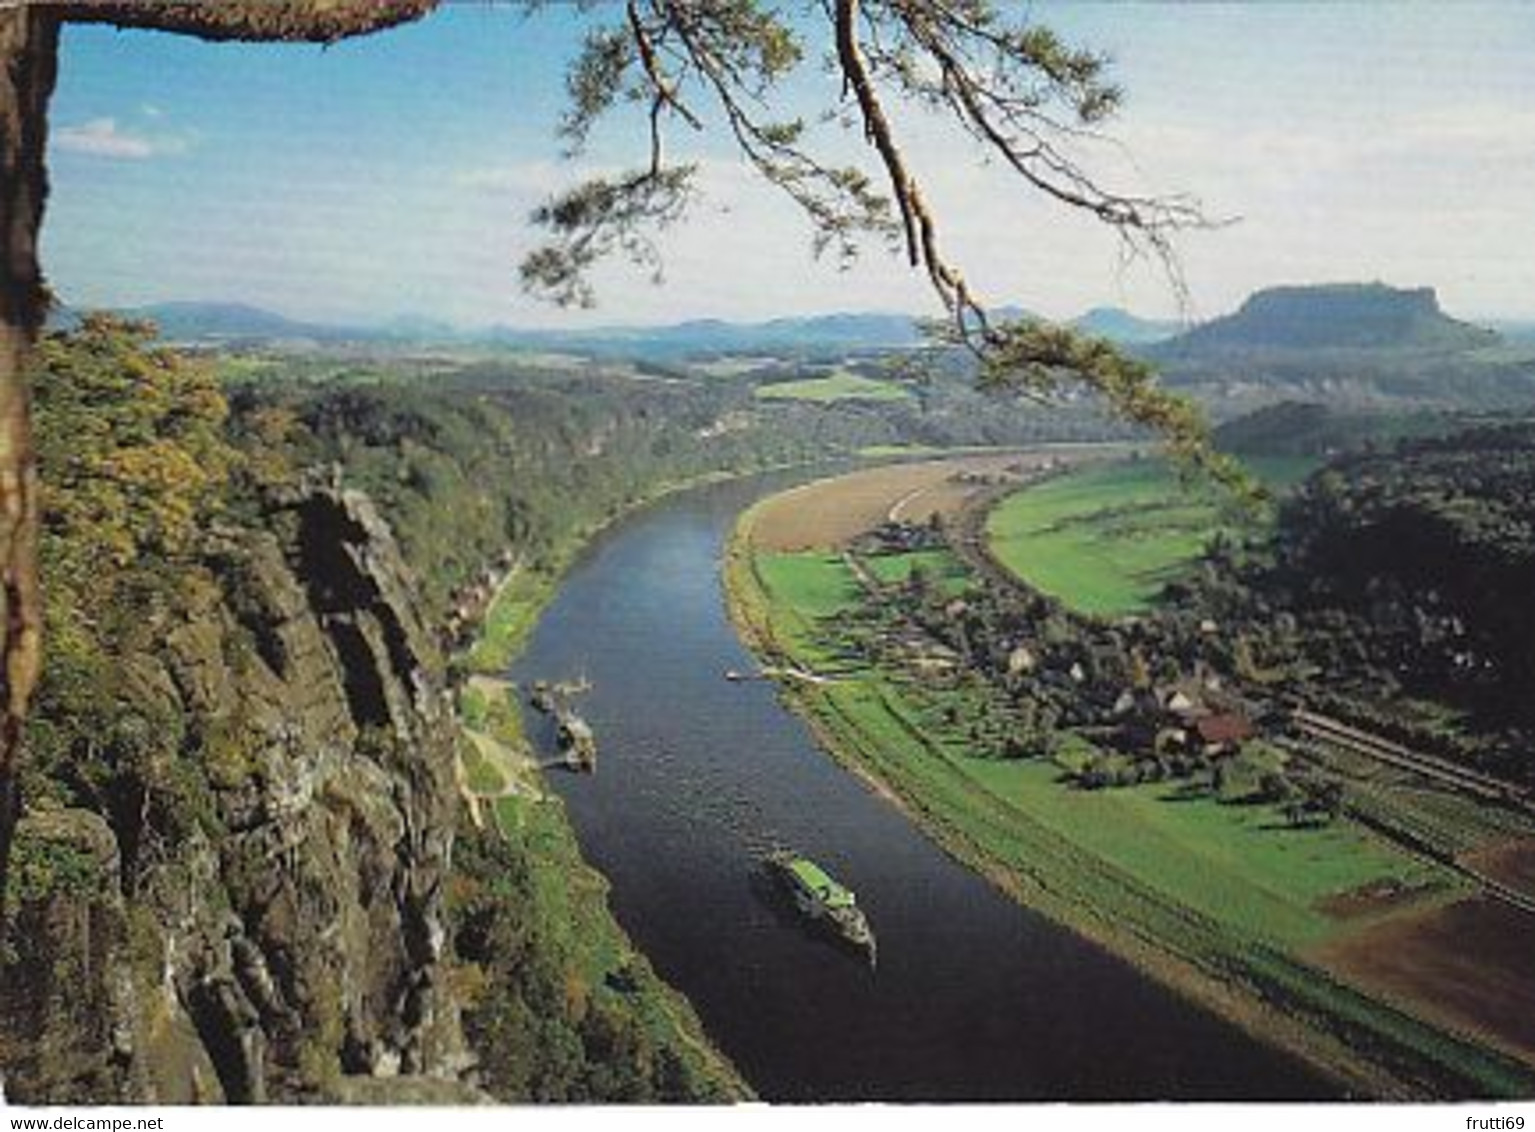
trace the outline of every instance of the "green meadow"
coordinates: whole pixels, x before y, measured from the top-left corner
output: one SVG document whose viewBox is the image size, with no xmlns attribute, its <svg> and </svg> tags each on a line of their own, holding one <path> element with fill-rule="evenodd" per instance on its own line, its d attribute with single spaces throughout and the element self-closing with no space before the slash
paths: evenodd
<svg viewBox="0 0 1535 1132">
<path fill-rule="evenodd" d="M 866 377 L 845 371 L 838 371 L 828 376 L 760 385 L 754 393 L 760 400 L 786 400 L 828 403 L 853 400 L 876 401 L 896 401 L 908 398 L 910 394 L 898 384 Z"/>
<path fill-rule="evenodd" d="M 1061 600 L 1077 611 L 1103 617 L 1138 613 L 1150 606 L 1163 586 L 1185 568 L 1219 530 L 1236 531 L 1255 520 L 1233 512 L 1215 490 L 1181 482 L 1176 470 L 1163 460 L 1139 460 L 1089 466 L 1028 487 L 1004 500 L 987 519 L 987 533 L 994 556 L 1030 585 Z M 1274 458 L 1250 462 L 1250 470 L 1272 491 L 1282 491 L 1302 479 L 1316 464 L 1307 458 Z"/>
</svg>

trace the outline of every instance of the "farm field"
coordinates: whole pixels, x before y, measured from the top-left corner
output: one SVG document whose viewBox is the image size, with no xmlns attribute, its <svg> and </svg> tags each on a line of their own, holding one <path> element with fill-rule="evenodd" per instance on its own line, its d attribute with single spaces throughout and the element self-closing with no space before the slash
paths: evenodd
<svg viewBox="0 0 1535 1132">
<path fill-rule="evenodd" d="M 1387 996 L 1413 1002 L 1446 1024 L 1479 1033 L 1526 1060 L 1535 1060 L 1535 952 L 1528 947 L 1531 913 L 1486 900 L 1468 899 L 1390 919 L 1328 945 L 1317 953 L 1320 960 L 1360 985 Z"/>
<path fill-rule="evenodd" d="M 969 576 L 962 562 L 951 552 L 945 549 L 937 549 L 871 557 L 866 562 L 867 569 L 881 582 L 887 584 L 907 582 L 913 574 L 919 572 L 945 592 L 956 594 L 963 591 L 969 584 Z"/>
<path fill-rule="evenodd" d="M 1121 445 L 1044 447 L 1014 452 L 992 452 L 876 467 L 809 484 L 767 499 L 757 510 L 751 536 L 756 547 L 774 552 L 838 548 L 893 517 L 924 523 L 934 512 L 949 516 L 1000 477 L 1032 474 L 1051 462 L 1085 460 L 1123 451 Z"/>
<path fill-rule="evenodd" d="M 1467 862 L 1481 872 L 1492 877 L 1516 890 L 1535 898 L 1535 840 L 1528 837 L 1514 837 L 1467 856 Z"/>
<path fill-rule="evenodd" d="M 837 627 L 863 599 L 851 569 L 839 553 L 754 551 L 753 529 L 767 505 L 743 519 L 730 564 L 732 608 L 760 649 L 838 677 L 827 685 L 786 689 L 829 751 L 911 815 L 936 840 L 1021 901 L 1073 927 L 1239 1022 L 1346 1072 L 1368 1093 L 1380 1084 L 1380 1067 L 1412 1064 L 1438 1082 L 1433 1091 L 1527 1094 L 1532 1085 L 1524 991 L 1514 984 L 1528 965 L 1502 952 L 1460 960 L 1439 925 L 1478 915 L 1472 884 L 1454 871 L 1399 848 L 1351 820 L 1295 828 L 1272 804 L 1220 799 L 1186 780 L 1084 792 L 1062 782 L 1062 765 L 1045 758 L 991 758 L 985 698 L 968 679 L 944 687 L 858 658 Z M 966 584 L 962 565 L 932 552 L 868 558 L 866 565 L 881 580 L 900 580 L 917 560 L 948 587 Z M 1369 965 L 1374 940 L 1406 940 L 1401 954 L 1377 970 Z M 1494 1004 L 1499 986 L 1519 1005 Z"/>
<path fill-rule="evenodd" d="M 1175 470 L 1163 460 L 1137 460 L 1081 469 L 1020 491 L 997 505 L 985 525 L 993 556 L 1031 586 L 1056 597 L 1079 612 L 1103 616 L 1129 615 L 1146 609 L 1164 585 L 1192 560 L 1221 528 L 1233 529 L 1240 520 L 1223 516 L 1221 499 L 1209 489 L 1181 484 Z M 1250 462 L 1251 471 L 1271 490 L 1280 491 L 1300 481 L 1316 464 L 1308 458 L 1273 458 Z"/>
<path fill-rule="evenodd" d="M 756 398 L 763 400 L 791 400 L 824 403 L 859 400 L 868 401 L 896 401 L 908 399 L 911 393 L 896 383 L 866 377 L 846 371 L 839 371 L 827 376 L 760 385 L 755 392 Z"/>
</svg>

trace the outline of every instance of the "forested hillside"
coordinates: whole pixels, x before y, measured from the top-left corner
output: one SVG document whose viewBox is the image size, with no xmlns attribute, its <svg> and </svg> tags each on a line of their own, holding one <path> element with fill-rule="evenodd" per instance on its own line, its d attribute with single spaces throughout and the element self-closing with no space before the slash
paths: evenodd
<svg viewBox="0 0 1535 1132">
<path fill-rule="evenodd" d="M 521 564 L 538 567 L 569 532 L 601 522 L 663 485 L 714 473 L 850 457 L 867 448 L 1002 445 L 1127 435 L 1089 406 L 1065 406 L 1052 412 L 979 394 L 961 372 L 915 380 L 899 368 L 892 379 L 910 395 L 887 401 L 762 399 L 760 374 L 735 380 L 710 376 L 622 377 L 599 369 L 574 373 L 511 361 L 489 361 L 418 379 L 406 364 L 375 363 L 371 378 L 350 372 L 344 382 L 275 381 L 270 373 L 231 392 L 232 434 L 252 455 L 252 467 L 274 484 L 305 467 L 336 464 L 347 483 L 369 491 L 389 518 L 420 578 L 426 607 L 434 617 L 445 618 L 456 592 L 509 549 Z M 801 371 L 786 366 L 785 381 Z"/>
<path fill-rule="evenodd" d="M 1523 421 L 1483 426 L 1340 455 L 1285 502 L 1272 540 L 1255 553 L 1237 554 L 1228 546 L 1213 558 L 1198 589 L 1206 611 L 1239 628 L 1254 649 L 1255 666 L 1293 675 L 1292 693 L 1306 703 L 1324 706 L 1405 740 L 1509 776 L 1535 781 L 1528 740 L 1535 722 L 1528 690 L 1535 679 L 1535 628 L 1528 602 L 1535 555 L 1535 425 Z"/>
<path fill-rule="evenodd" d="M 548 441 L 526 463 L 504 412 L 475 408 L 475 396 L 422 397 L 409 413 L 387 394 L 374 409 L 354 391 L 269 402 L 245 389 L 233 419 L 211 365 L 148 346 L 149 328 L 88 316 L 75 332 L 46 340 L 38 383 L 38 445 L 46 483 L 43 554 L 48 571 L 49 660 L 27 734 L 24 817 L 17 835 L 0 980 L 0 1052 L 9 1097 L 25 1101 L 475 1100 L 641 1100 L 719 1098 L 740 1093 L 740 1083 L 706 1046 L 685 1005 L 658 983 L 641 956 L 612 954 L 614 986 L 591 985 L 587 954 L 596 938 L 622 939 L 602 908 L 601 890 L 556 819 L 533 840 L 504 839 L 465 824 L 454 775 L 458 727 L 445 692 L 437 606 L 480 547 L 537 546 L 540 534 L 620 502 L 672 466 L 633 459 L 547 495 L 525 492 L 508 513 L 536 516 L 517 526 L 482 503 L 498 482 L 538 481 L 548 467 L 575 468 L 622 432 L 572 409 L 538 422 Z M 502 455 L 485 480 L 466 472 L 488 450 Z M 306 470 L 304 456 L 334 454 L 338 466 Z M 413 538 L 404 553 L 391 532 L 391 517 Z M 383 486 L 382 509 L 355 487 Z"/>
<path fill-rule="evenodd" d="M 1535 710 L 1527 691 L 1535 677 L 1535 627 L 1528 597 L 1535 570 L 1535 425 L 1525 424 L 1481 428 L 1447 438 L 1409 442 L 1392 454 L 1363 455 L 1343 461 L 1316 479 L 1283 515 L 1280 571 L 1303 610 L 1332 606 L 1367 614 L 1371 628 L 1366 642 L 1372 661 L 1398 676 L 1410 693 L 1447 700 L 1465 709 L 1480 726 L 1535 725 Z"/>
</svg>

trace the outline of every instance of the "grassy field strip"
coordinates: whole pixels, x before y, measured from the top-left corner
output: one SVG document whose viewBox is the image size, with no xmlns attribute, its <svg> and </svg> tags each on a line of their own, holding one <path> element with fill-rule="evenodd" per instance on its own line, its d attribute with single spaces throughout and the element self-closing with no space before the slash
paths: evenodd
<svg viewBox="0 0 1535 1132">
<path fill-rule="evenodd" d="M 896 383 L 866 377 L 843 370 L 821 377 L 758 385 L 754 396 L 763 401 L 799 401 L 824 404 L 845 401 L 897 401 L 910 399 L 910 392 Z"/>
<path fill-rule="evenodd" d="M 1528 1092 L 1531 1078 L 1520 1066 L 1364 996 L 1299 958 L 1300 952 L 1342 928 L 1315 907 L 1321 898 L 1386 876 L 1409 885 L 1425 884 L 1435 870 L 1352 827 L 1284 830 L 1258 807 L 1219 804 L 1212 800 L 1171 801 L 1165 784 L 1091 793 L 1064 789 L 1047 763 L 1004 763 L 964 757 L 964 743 L 942 735 L 926 691 L 868 673 L 829 687 L 784 691 L 807 712 L 827 748 L 891 796 L 941 844 L 1022 901 L 1097 940 L 1227 1016 L 1337 1071 L 1365 1093 Z M 728 564 L 733 614 L 759 646 L 794 662 L 822 665 L 839 654 L 821 627 L 853 601 L 857 590 L 840 558 L 812 553 L 752 556 L 746 551 L 750 512 L 737 532 Z M 1433 898 L 1448 899 L 1459 883 L 1447 879 Z"/>
</svg>

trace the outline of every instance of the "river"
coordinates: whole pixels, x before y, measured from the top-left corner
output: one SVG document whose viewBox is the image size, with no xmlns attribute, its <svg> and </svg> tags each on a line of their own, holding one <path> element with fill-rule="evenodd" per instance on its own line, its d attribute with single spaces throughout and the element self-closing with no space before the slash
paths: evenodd
<svg viewBox="0 0 1535 1132">
<path fill-rule="evenodd" d="M 770 683 L 727 683 L 724 671 L 754 667 L 724 611 L 719 575 L 724 543 L 741 508 L 789 481 L 766 477 L 692 490 L 637 513 L 604 534 L 575 565 L 511 674 L 519 681 L 587 675 L 595 687 L 579 703 L 601 741 L 600 771 L 590 778 L 551 771 L 588 859 L 611 880 L 613 911 L 662 976 L 690 997 L 711 1036 L 768 1100 L 1296 1099 L 1334 1096 L 1337 1091 L 1300 1063 L 1169 992 L 1130 966 L 1010 900 L 934 846 L 906 818 L 818 750 L 805 724 L 780 704 Z M 780 843 L 806 851 L 857 892 L 879 939 L 878 970 L 805 929 L 777 897 L 759 865 L 762 851 Z M 529 712 L 529 734 L 548 750 L 554 741 L 549 720 Z"/>
</svg>

